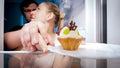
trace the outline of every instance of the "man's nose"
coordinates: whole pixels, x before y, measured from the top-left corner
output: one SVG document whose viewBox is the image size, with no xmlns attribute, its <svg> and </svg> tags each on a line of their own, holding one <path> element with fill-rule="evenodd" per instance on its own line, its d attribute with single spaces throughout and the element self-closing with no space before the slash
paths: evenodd
<svg viewBox="0 0 120 68">
<path fill-rule="evenodd" d="M 32 11 L 29 13 L 33 15 L 36 13 L 36 10 Z"/>
</svg>

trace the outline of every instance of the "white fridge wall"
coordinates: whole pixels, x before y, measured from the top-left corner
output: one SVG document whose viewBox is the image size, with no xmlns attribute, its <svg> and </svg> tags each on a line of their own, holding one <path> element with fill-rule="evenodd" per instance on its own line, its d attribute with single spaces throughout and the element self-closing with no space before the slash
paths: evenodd
<svg viewBox="0 0 120 68">
<path fill-rule="evenodd" d="M 4 0 L 0 0 L 0 51 L 4 50 L 3 49 L 3 32 L 4 20 Z M 4 55 L 0 54 L 0 60 L 1 64 L 0 62 L 0 68 L 3 68 L 3 56 Z"/>
<path fill-rule="evenodd" d="M 94 0 L 85 0 L 85 10 L 86 16 L 85 17 L 86 27 L 85 25 L 86 31 L 86 42 L 96 42 L 96 14 L 95 16 L 96 11 L 95 13 L 96 9 L 95 10 L 96 3 L 95 5 L 96 1 Z"/>
<path fill-rule="evenodd" d="M 120 0 L 107 0 L 107 43 L 112 44 L 119 44 L 120 46 L 120 35 L 119 37 L 120 33 Z M 107 60 L 107 67 L 110 68 L 120 68 L 120 59 L 111 59 Z"/>
<path fill-rule="evenodd" d="M 107 43 L 116 44 L 120 44 L 120 35 L 119 37 L 120 33 L 120 29 L 119 31 L 120 27 L 120 0 L 107 0 Z"/>
<path fill-rule="evenodd" d="M 4 0 L 0 0 L 0 50 L 3 50 L 3 32 L 4 20 Z"/>
<path fill-rule="evenodd" d="M 97 40 L 96 35 L 96 9 L 95 8 L 96 4 L 96 0 L 85 0 L 85 28 L 86 38 L 86 42 L 97 42 L 97 41 L 96 38 Z M 96 59 L 89 59 L 85 58 L 87 59 L 81 59 L 81 68 L 96 68 Z"/>
</svg>

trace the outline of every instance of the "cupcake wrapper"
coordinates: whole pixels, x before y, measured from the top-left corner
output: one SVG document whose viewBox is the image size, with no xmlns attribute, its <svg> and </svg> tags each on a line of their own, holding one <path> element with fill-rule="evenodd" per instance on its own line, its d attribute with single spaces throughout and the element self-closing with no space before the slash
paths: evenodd
<svg viewBox="0 0 120 68">
<path fill-rule="evenodd" d="M 79 46 L 82 41 L 82 38 L 77 38 L 79 39 L 73 38 L 59 38 L 58 36 L 58 39 L 61 44 L 63 49 L 66 50 L 77 50 Z"/>
</svg>

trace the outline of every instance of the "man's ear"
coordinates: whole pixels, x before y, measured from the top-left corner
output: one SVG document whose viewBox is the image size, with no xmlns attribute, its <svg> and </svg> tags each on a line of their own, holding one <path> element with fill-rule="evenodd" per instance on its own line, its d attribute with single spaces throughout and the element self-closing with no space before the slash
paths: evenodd
<svg viewBox="0 0 120 68">
<path fill-rule="evenodd" d="M 52 19 L 53 19 L 54 15 L 52 12 L 48 14 L 47 19 L 48 21 Z"/>
</svg>

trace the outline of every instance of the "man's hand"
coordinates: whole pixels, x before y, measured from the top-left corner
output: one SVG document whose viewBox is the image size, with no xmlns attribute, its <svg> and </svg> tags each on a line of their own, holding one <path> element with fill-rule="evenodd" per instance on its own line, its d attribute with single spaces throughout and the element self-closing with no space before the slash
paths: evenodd
<svg viewBox="0 0 120 68">
<path fill-rule="evenodd" d="M 43 50 L 43 52 L 46 52 L 47 50 L 47 44 L 52 45 L 54 45 L 49 36 L 47 33 L 47 28 L 46 30 L 45 26 L 46 28 L 45 23 L 40 22 L 36 21 L 32 21 L 29 23 L 25 24 L 21 30 L 21 34 L 20 39 L 23 46 L 23 49 L 27 50 L 25 49 L 32 51 L 39 50 Z"/>
</svg>

